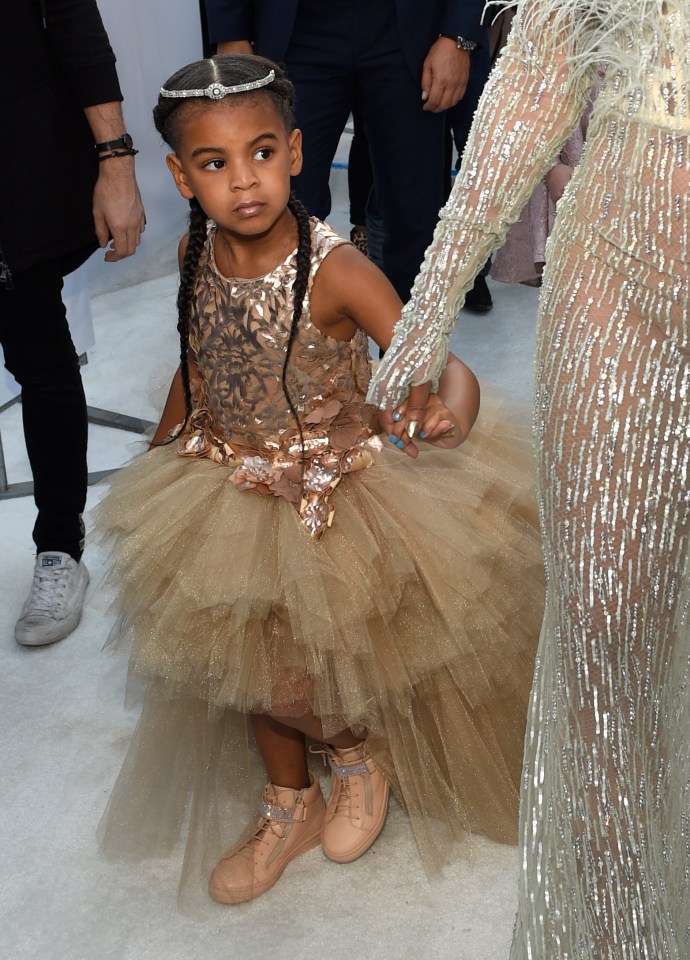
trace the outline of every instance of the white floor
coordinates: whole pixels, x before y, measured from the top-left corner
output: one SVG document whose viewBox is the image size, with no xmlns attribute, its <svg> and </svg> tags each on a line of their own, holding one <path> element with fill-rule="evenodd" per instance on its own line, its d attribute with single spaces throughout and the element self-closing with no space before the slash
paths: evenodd
<svg viewBox="0 0 690 960">
<path fill-rule="evenodd" d="M 498 960 L 507 956 L 516 897 L 517 851 L 477 840 L 470 861 L 454 865 L 443 878 L 429 883 L 421 868 L 404 814 L 394 807 L 381 838 L 362 860 L 344 867 L 329 862 L 316 850 L 291 865 L 281 882 L 260 900 L 240 907 L 215 909 L 202 921 L 178 912 L 175 895 L 180 862 L 174 858 L 135 866 L 105 862 L 99 855 L 94 834 L 137 716 L 123 707 L 125 663 L 100 652 L 109 629 L 108 598 L 99 586 L 103 557 L 90 545 L 84 557 L 93 577 L 81 625 L 67 640 L 48 648 L 28 650 L 15 644 L 12 630 L 31 577 L 33 505 L 27 498 L 0 501 L 0 757 L 0 960 L 185 960 L 189 958 L 251 960 L 297 956 L 383 960 Z M 176 278 L 173 274 L 98 297 L 93 302 L 97 341 L 83 372 L 89 404 L 153 420 L 176 363 L 175 298 Z M 461 316 L 453 347 L 482 377 L 503 385 L 514 398 L 530 400 L 536 290 L 492 284 L 496 308 L 485 317 Z M 90 469 L 116 468 L 136 451 L 136 436 L 96 426 L 90 433 Z M 30 479 L 22 441 L 18 406 L 0 414 L 0 424 L 10 483 Z M 348 229 L 342 213 L 331 218 L 338 229 Z M 61 429 L 46 413 L 46 429 Z M 100 493 L 90 490 L 91 505 Z"/>
</svg>

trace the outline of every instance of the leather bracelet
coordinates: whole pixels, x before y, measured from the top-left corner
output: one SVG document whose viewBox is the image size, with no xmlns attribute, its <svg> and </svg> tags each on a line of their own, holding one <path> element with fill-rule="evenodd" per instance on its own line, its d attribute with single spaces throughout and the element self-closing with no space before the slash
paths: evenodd
<svg viewBox="0 0 690 960">
<path fill-rule="evenodd" d="M 107 159 L 115 157 L 134 156 L 140 151 L 132 148 L 123 150 L 109 152 L 98 156 L 98 161 L 99 163 Z"/>
</svg>

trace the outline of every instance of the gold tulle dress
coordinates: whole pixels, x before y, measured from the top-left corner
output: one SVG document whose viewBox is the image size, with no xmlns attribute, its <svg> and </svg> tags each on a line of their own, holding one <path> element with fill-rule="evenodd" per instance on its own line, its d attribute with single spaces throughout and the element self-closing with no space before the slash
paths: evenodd
<svg viewBox="0 0 690 960">
<path fill-rule="evenodd" d="M 313 221 L 310 283 L 288 367 L 287 386 L 301 422 L 301 437 L 282 390 L 281 374 L 292 313 L 295 253 L 265 278 L 226 280 L 213 262 L 213 224 L 200 263 L 190 344 L 201 375 L 195 387 L 196 407 L 185 432 L 175 443 L 152 450 L 116 476 L 96 515 L 100 534 L 114 544 L 109 580 L 116 587 L 118 619 L 110 643 L 130 648 L 130 670 L 148 686 L 143 712 L 102 824 L 105 851 L 135 856 L 168 852 L 186 835 L 183 880 L 205 879 L 215 862 L 248 822 L 266 776 L 250 737 L 247 714 L 320 715 L 326 733 L 366 727 L 370 748 L 409 814 L 426 867 L 438 866 L 467 831 L 512 843 L 517 838 L 517 804 L 526 708 L 543 603 L 543 577 L 528 431 L 486 413 L 469 441 L 456 451 L 425 450 L 416 462 L 382 445 L 365 399 L 370 373 L 367 337 L 361 331 L 348 343 L 324 336 L 309 319 L 309 292 L 319 264 L 342 241 L 323 224 Z"/>
<path fill-rule="evenodd" d="M 446 340 L 466 290 L 491 251 L 497 246 L 582 114 L 598 62 L 607 64 L 606 81 L 593 108 L 584 155 L 561 201 L 548 247 L 538 322 L 534 419 L 538 491 L 547 565 L 547 601 L 529 717 L 521 808 L 519 906 L 511 960 L 686 960 L 690 955 L 690 634 L 690 489 L 690 0 L 523 0 L 507 47 L 483 94 L 457 181 L 392 344 L 372 385 L 370 399 L 394 406 L 410 381 L 423 382 L 442 368 Z"/>
</svg>

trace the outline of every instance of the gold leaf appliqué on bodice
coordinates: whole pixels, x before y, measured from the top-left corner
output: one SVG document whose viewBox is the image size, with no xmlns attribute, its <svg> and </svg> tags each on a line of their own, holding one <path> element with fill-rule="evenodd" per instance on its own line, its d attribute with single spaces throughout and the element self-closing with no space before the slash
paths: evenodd
<svg viewBox="0 0 690 960">
<path fill-rule="evenodd" d="M 183 455 L 209 458 L 228 465 L 236 488 L 284 498 L 295 505 L 306 528 L 317 539 L 333 521 L 334 506 L 328 499 L 343 475 L 369 466 L 373 461 L 372 451 L 382 446 L 374 431 L 375 411 L 364 402 L 371 371 L 367 335 L 359 329 L 350 342 L 327 337 L 312 322 L 310 312 L 311 287 L 320 264 L 335 247 L 346 242 L 318 220 L 312 220 L 312 255 L 308 287 L 297 332 L 290 354 L 285 382 L 300 422 L 298 427 L 283 390 L 282 373 L 293 313 L 293 291 L 297 268 L 296 250 L 269 274 L 255 279 L 225 278 L 217 268 L 213 254 L 216 226 L 211 222 L 199 267 L 189 341 L 201 376 L 194 386 L 194 407 L 179 451 Z"/>
</svg>

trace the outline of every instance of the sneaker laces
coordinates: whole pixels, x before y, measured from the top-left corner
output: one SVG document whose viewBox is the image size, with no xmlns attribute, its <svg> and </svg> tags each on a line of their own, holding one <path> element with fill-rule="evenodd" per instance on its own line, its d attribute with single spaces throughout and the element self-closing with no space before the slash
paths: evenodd
<svg viewBox="0 0 690 960">
<path fill-rule="evenodd" d="M 243 845 L 239 848 L 235 848 L 235 855 L 246 856 L 252 859 L 258 858 L 263 860 L 269 853 L 268 845 L 272 836 L 279 840 L 284 840 L 285 836 L 278 828 L 284 825 L 261 817 L 255 829 L 247 838 Z"/>
<path fill-rule="evenodd" d="M 359 809 L 359 805 L 355 801 L 352 790 L 351 780 L 355 777 L 364 778 L 369 776 L 369 772 L 366 766 L 366 757 L 361 757 L 360 769 L 345 773 L 341 772 L 344 767 L 344 762 L 337 750 L 326 745 L 315 744 L 310 747 L 310 753 L 323 756 L 324 764 L 330 763 L 336 785 L 337 793 L 333 816 L 342 816 L 350 819 L 353 813 Z M 364 781 L 365 801 L 367 790 L 366 780 Z"/>
<path fill-rule="evenodd" d="M 271 839 L 269 834 L 273 835 L 277 840 L 285 840 L 284 828 L 284 824 L 269 820 L 262 817 L 258 824 L 256 829 L 247 842 L 247 846 L 252 846 L 257 854 L 262 857 L 267 853 L 266 845 Z"/>
<path fill-rule="evenodd" d="M 35 613 L 40 612 L 51 614 L 59 608 L 64 598 L 71 572 L 68 567 L 40 567 L 35 570 L 29 599 L 27 612 Z"/>
<path fill-rule="evenodd" d="M 270 834 L 278 840 L 285 840 L 287 836 L 287 826 L 294 820 L 294 808 L 282 808 L 271 800 L 264 799 L 260 805 L 260 811 L 264 806 L 279 810 L 284 809 L 288 815 L 284 818 L 268 816 L 262 810 L 260 818 L 253 832 L 247 839 L 244 845 L 245 850 L 253 849 L 255 853 L 263 857 L 267 851 L 263 847 L 271 840 Z"/>
<path fill-rule="evenodd" d="M 354 802 L 354 798 L 352 793 L 350 777 L 339 777 L 339 789 L 333 814 L 334 817 L 341 816 L 351 818 L 353 813 L 359 809 L 359 805 Z"/>
</svg>

